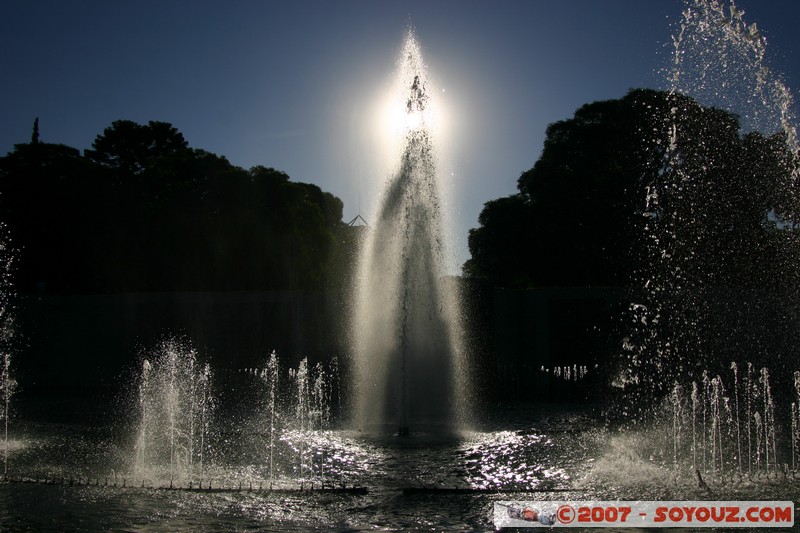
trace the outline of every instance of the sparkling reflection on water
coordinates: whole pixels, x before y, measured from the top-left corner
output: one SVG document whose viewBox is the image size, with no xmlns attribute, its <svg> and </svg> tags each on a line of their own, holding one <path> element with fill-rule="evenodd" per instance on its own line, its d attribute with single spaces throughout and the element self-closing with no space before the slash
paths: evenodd
<svg viewBox="0 0 800 533">
<path fill-rule="evenodd" d="M 282 471 L 292 474 L 274 482 L 274 487 L 299 488 L 303 452 L 302 481 L 306 489 L 311 483 L 367 487 L 366 495 L 311 492 L 268 492 L 267 467 L 261 462 L 245 461 L 246 453 L 233 453 L 234 442 L 227 441 L 229 456 L 220 453 L 204 474 L 214 487 L 235 489 L 227 492 L 174 491 L 140 487 L 136 480 L 128 479 L 132 440 L 122 421 L 93 416 L 59 423 L 34 413 L 30 420 L 18 419 L 10 456 L 10 475 L 75 479 L 75 486 L 56 484 L 0 483 L 0 530 L 42 530 L 121 531 L 320 530 L 458 530 L 491 529 L 493 502 L 502 500 L 635 499 L 768 499 L 795 500 L 800 493 L 800 485 L 792 479 L 774 478 L 754 481 L 708 479 L 717 492 L 712 497 L 698 487 L 690 472 L 676 476 L 656 430 L 622 431 L 604 428 L 591 413 L 560 406 L 488 410 L 482 417 L 484 424 L 472 430 L 448 435 L 421 430 L 406 438 L 341 429 L 310 432 L 288 432 L 281 437 L 290 453 L 286 454 Z M 521 492 L 436 493 L 404 493 L 403 488 L 466 488 Z M 118 486 L 76 486 L 87 481 Z"/>
</svg>

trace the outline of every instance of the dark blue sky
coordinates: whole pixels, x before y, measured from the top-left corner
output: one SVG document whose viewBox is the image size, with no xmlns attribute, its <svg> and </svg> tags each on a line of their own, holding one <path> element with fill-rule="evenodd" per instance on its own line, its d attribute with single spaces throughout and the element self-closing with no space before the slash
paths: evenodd
<svg viewBox="0 0 800 533">
<path fill-rule="evenodd" d="M 668 61 L 670 37 L 685 5 L 680 0 L 416 1 L 154 1 L 67 1 L 6 0 L 0 4 L 0 35 L 4 72 L 0 93 L 0 151 L 5 154 L 16 143 L 29 141 L 33 119 L 40 116 L 41 140 L 85 149 L 115 119 L 170 121 L 193 146 L 223 155 L 245 168 L 259 163 L 286 171 L 293 180 L 315 183 L 344 199 L 346 220 L 360 213 L 369 220 L 374 200 L 390 169 L 381 140 L 380 110 L 409 21 L 415 26 L 435 86 L 447 111 L 448 125 L 439 162 L 453 219 L 455 264 L 465 260 L 467 228 L 474 227 L 483 202 L 515 192 L 516 178 L 536 162 L 548 123 L 568 118 L 582 103 L 622 96 L 633 87 L 666 88 L 665 78 L 659 71 Z M 800 87 L 800 1 L 741 0 L 736 3 L 768 38 L 768 64 L 782 75 L 794 94 Z"/>
</svg>

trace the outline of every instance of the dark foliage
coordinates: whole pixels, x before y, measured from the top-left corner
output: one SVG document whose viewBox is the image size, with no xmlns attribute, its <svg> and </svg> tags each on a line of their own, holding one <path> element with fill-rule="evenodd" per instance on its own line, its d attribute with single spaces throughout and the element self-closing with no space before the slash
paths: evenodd
<svg viewBox="0 0 800 533">
<path fill-rule="evenodd" d="M 571 119 L 549 125 L 543 151 L 535 166 L 520 176 L 516 195 L 487 202 L 479 219 L 480 227 L 470 230 L 469 241 L 471 256 L 463 268 L 465 274 L 504 287 L 579 286 L 627 286 L 639 284 L 652 250 L 671 244 L 651 241 L 668 235 L 681 258 L 663 264 L 683 269 L 682 277 L 706 284 L 734 286 L 775 282 L 775 272 L 765 270 L 789 236 L 775 232 L 777 219 L 785 226 L 796 219 L 797 199 L 785 194 L 792 167 L 783 137 L 751 133 L 741 137 L 737 117 L 725 111 L 702 107 L 689 97 L 650 90 L 632 90 L 623 99 L 597 102 L 581 107 Z M 673 138 L 678 143 L 671 155 L 668 149 Z M 721 261 L 736 268 L 718 268 Z"/>
<path fill-rule="evenodd" d="M 0 159 L 0 203 L 16 248 L 21 249 L 17 285 L 20 291 L 79 292 L 294 289 L 318 289 L 336 284 L 345 275 L 337 269 L 348 267 L 339 258 L 344 254 L 336 248 L 345 240 L 347 227 L 342 223 L 342 201 L 314 185 L 292 182 L 285 173 L 258 165 L 248 171 L 231 164 L 223 157 L 190 147 L 180 132 L 169 123 L 151 122 L 144 126 L 130 121 L 116 121 L 98 137 L 84 155 L 69 146 L 41 143 L 35 134 L 32 143 L 17 145 L 11 153 Z"/>
<path fill-rule="evenodd" d="M 517 194 L 487 202 L 469 238 L 471 258 L 463 267 L 465 275 L 494 287 L 538 290 L 518 291 L 520 299 L 534 299 L 551 292 L 567 299 L 571 289 L 547 289 L 551 287 L 573 287 L 600 301 L 603 286 L 620 287 L 618 303 L 597 313 L 555 319 L 556 297 L 547 303 L 548 331 L 531 334 L 528 326 L 521 327 L 499 354 L 515 353 L 528 365 L 532 350 L 516 348 L 546 338 L 548 347 L 533 356 L 544 362 L 550 355 L 565 363 L 598 362 L 609 380 L 623 388 L 639 410 L 653 407 L 678 380 L 698 379 L 702 370 L 713 373 L 727 371 L 732 360 L 780 369 L 797 360 L 800 337 L 795 326 L 800 316 L 800 241 L 797 230 L 800 202 L 798 198 L 798 159 L 783 134 L 741 133 L 737 116 L 723 110 L 704 107 L 685 95 L 635 89 L 621 99 L 588 104 L 578 109 L 572 118 L 548 126 L 543 152 L 533 168 L 520 175 Z M 531 303 L 509 311 L 503 325 L 536 309 Z M 580 340 L 562 354 L 552 348 Z"/>
</svg>

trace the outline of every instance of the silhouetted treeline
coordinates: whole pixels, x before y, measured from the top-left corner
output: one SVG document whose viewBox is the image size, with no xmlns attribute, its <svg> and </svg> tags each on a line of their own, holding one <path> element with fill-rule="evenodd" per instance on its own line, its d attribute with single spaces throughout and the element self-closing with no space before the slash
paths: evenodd
<svg viewBox="0 0 800 533">
<path fill-rule="evenodd" d="M 707 285 L 724 286 L 774 286 L 796 278 L 797 234 L 793 231 L 779 231 L 793 227 L 799 212 L 796 190 L 796 157 L 788 151 L 784 135 L 766 136 L 757 132 L 741 134 L 738 118 L 727 111 L 703 107 L 689 97 L 650 90 L 632 90 L 624 98 L 583 105 L 572 118 L 549 125 L 542 154 L 534 166 L 519 177 L 517 194 L 487 202 L 479 218 L 480 226 L 469 233 L 470 258 L 463 267 L 465 275 L 502 287 L 595 286 L 638 286 L 658 265 L 648 264 L 655 250 L 673 250 L 684 257 L 654 262 L 680 270 L 667 274 Z M 670 142 L 678 143 L 668 152 Z"/>
<path fill-rule="evenodd" d="M 546 331 L 538 333 L 520 328 L 516 339 L 502 339 L 520 352 L 524 364 L 548 364 L 534 353 L 550 352 L 559 364 L 599 362 L 609 381 L 631 388 L 633 381 L 643 388 L 643 398 L 658 398 L 678 380 L 699 376 L 701 371 L 722 372 L 733 361 L 793 371 L 800 356 L 800 234 L 797 230 L 800 214 L 798 155 L 783 133 L 742 132 L 738 117 L 728 111 L 705 107 L 685 95 L 635 89 L 620 99 L 590 103 L 579 108 L 572 118 L 549 125 L 541 158 L 517 180 L 519 193 L 487 202 L 469 238 L 471 257 L 463 267 L 465 275 L 488 286 L 521 289 L 512 314 L 531 316 L 540 309 L 528 301 L 552 287 L 586 287 L 586 302 L 577 302 L 573 310 L 596 307 L 595 315 L 574 313 L 557 320 L 555 310 L 569 299 L 570 290 L 552 290 Z M 620 287 L 620 302 L 603 308 L 602 287 Z M 569 335 L 575 350 L 555 352 L 556 339 Z"/>
<path fill-rule="evenodd" d="M 16 145 L 12 152 L 0 159 L 0 211 L 19 254 L 16 285 L 18 291 L 81 292 L 220 290 L 317 289 L 340 285 L 347 274 L 353 236 L 342 222 L 342 200 L 314 185 L 292 182 L 284 172 L 258 165 L 248 170 L 232 165 L 225 157 L 189 147 L 182 134 L 168 123 L 153 122 L 143 125 L 122 119 L 105 130 L 83 154 L 67 145 L 40 143 L 37 121 L 31 143 Z"/>
</svg>

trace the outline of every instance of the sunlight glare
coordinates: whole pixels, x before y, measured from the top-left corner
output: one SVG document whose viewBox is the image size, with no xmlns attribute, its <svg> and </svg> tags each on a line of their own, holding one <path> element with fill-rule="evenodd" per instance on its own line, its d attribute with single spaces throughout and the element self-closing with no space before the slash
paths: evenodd
<svg viewBox="0 0 800 533">
<path fill-rule="evenodd" d="M 377 120 L 376 129 L 384 149 L 385 160 L 390 165 L 394 164 L 405 147 L 405 143 L 409 134 L 424 129 L 430 133 L 435 143 L 440 143 L 443 132 L 441 106 L 440 98 L 443 91 L 436 90 L 429 77 L 427 65 L 423 61 L 421 48 L 413 32 L 409 31 L 398 60 L 394 78 L 378 103 L 375 116 Z M 424 98 L 424 107 L 410 106 L 410 97 L 416 86 Z"/>
</svg>

